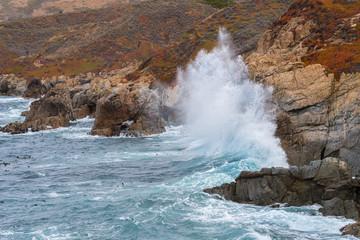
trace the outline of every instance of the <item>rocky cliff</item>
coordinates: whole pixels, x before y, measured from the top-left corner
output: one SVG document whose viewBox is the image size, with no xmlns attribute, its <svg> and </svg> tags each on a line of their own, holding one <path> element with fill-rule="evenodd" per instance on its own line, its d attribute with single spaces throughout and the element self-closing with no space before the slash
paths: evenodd
<svg viewBox="0 0 360 240">
<path fill-rule="evenodd" d="M 289 163 L 293 165 L 304 165 L 313 160 L 320 159 L 331 156 L 339 158 L 347 162 L 355 174 L 360 170 L 360 165 L 358 159 L 360 155 L 359 128 L 360 117 L 359 113 L 360 83 L 359 65 L 360 17 L 360 1 L 341 1 L 323 0 L 319 1 L 301 0 L 293 4 L 287 13 L 277 20 L 265 33 L 258 42 L 257 50 L 246 59 L 251 74 L 254 79 L 267 85 L 272 85 L 274 89 L 273 93 L 278 111 L 277 125 L 278 124 L 277 134 L 287 154 Z"/>
</svg>

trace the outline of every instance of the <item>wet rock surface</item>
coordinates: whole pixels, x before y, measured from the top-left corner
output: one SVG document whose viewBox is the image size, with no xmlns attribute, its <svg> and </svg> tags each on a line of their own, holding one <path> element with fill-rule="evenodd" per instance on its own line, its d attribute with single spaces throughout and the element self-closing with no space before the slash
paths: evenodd
<svg viewBox="0 0 360 240">
<path fill-rule="evenodd" d="M 264 206 L 279 203 L 286 203 L 286 206 L 297 206 L 319 204 L 323 207 L 320 210 L 324 215 L 345 216 L 346 218 L 359 219 L 359 202 L 360 178 L 351 178 L 351 172 L 346 163 L 335 158 L 327 158 L 323 160 L 312 161 L 309 165 L 299 167 L 295 166 L 288 168 L 264 168 L 257 172 L 244 171 L 231 183 L 226 183 L 220 186 L 203 190 L 210 194 L 217 194 L 224 197 L 225 199 L 241 203 L 246 203 L 260 205 Z"/>
<path fill-rule="evenodd" d="M 30 127 L 32 131 L 44 130 L 68 126 L 70 121 L 75 119 L 73 113 L 69 91 L 69 89 L 59 86 L 52 89 L 43 97 L 38 100 L 31 103 L 30 110 L 26 112 L 26 118 L 24 123 L 17 122 L 8 124 L 3 128 L 0 129 L 0 131 L 7 132 L 14 134 L 19 134 L 27 132 Z"/>
<path fill-rule="evenodd" d="M 0 131 L 13 134 L 19 134 L 26 133 L 28 130 L 26 126 L 22 123 L 17 121 L 16 122 L 7 124 L 5 127 L 0 127 Z"/>
<path fill-rule="evenodd" d="M 360 222 L 355 222 L 357 223 L 349 224 L 347 225 L 340 229 L 340 230 L 342 233 L 342 235 L 352 235 L 356 237 L 360 237 Z"/>
</svg>

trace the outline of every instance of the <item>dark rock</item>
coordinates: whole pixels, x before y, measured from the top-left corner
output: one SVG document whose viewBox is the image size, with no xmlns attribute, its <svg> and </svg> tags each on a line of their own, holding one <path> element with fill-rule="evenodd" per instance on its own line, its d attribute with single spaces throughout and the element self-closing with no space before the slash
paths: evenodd
<svg viewBox="0 0 360 240">
<path fill-rule="evenodd" d="M 21 116 L 25 116 L 26 117 L 28 115 L 29 111 L 23 111 L 21 114 Z"/>
<path fill-rule="evenodd" d="M 6 95 L 10 89 L 9 84 L 9 82 L 7 81 L 0 81 L 0 92 L 2 95 Z"/>
<path fill-rule="evenodd" d="M 117 93 L 111 95 L 105 98 L 101 98 L 98 102 L 96 110 L 96 119 L 91 134 L 93 135 L 118 136 L 122 133 L 127 135 L 137 136 L 155 134 L 160 133 L 165 131 L 165 123 L 161 116 L 160 105 L 161 107 L 161 101 L 156 90 L 151 90 L 144 86 L 138 86 L 131 91 L 125 87 L 118 90 Z"/>
<path fill-rule="evenodd" d="M 23 97 L 26 98 L 39 98 L 44 94 L 45 94 L 47 90 L 45 86 L 46 85 L 43 85 L 40 79 L 36 78 L 31 80 L 27 87 L 27 90 L 24 92 Z"/>
<path fill-rule="evenodd" d="M 326 216 L 328 215 L 339 216 L 345 216 L 345 214 L 344 201 L 337 197 L 333 198 L 334 199 L 324 201 L 321 203 L 322 207 L 320 210 L 321 213 Z"/>
<path fill-rule="evenodd" d="M 28 130 L 27 126 L 23 123 L 16 121 L 17 122 L 7 124 L 6 126 L 2 128 L 0 126 L 0 131 L 9 133 L 14 134 L 22 134 L 27 132 Z"/>
<path fill-rule="evenodd" d="M 247 203 L 259 205 L 269 205 L 281 203 L 286 203 L 286 206 L 292 206 L 311 205 L 317 203 L 322 205 L 321 212 L 325 215 L 343 216 L 355 219 L 359 218 L 358 207 L 358 192 L 360 189 L 360 179 L 352 179 L 350 171 L 345 162 L 340 161 L 335 158 L 327 158 L 321 161 L 314 161 L 307 165 L 299 167 L 290 167 L 290 169 L 280 168 L 264 168 L 259 171 L 252 172 L 248 171 L 244 171 L 234 180 L 237 182 L 227 183 L 220 186 L 203 190 L 210 194 L 218 194 L 226 199 L 242 203 Z"/>
<path fill-rule="evenodd" d="M 51 128 L 55 128 L 68 126 L 70 121 L 75 119 L 73 115 L 73 111 L 71 103 L 70 95 L 68 90 L 59 86 L 52 89 L 43 97 L 39 100 L 32 103 L 30 107 L 30 110 L 25 119 L 24 123 L 28 128 L 32 128 L 33 131 L 44 130 Z"/>
<path fill-rule="evenodd" d="M 269 207 L 271 208 L 280 208 L 280 204 L 274 204 Z"/>
</svg>

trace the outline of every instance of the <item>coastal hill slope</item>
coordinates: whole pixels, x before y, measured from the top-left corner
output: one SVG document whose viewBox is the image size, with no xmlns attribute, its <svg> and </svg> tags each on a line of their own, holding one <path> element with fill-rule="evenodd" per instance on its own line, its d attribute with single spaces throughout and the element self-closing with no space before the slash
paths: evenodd
<svg viewBox="0 0 360 240">
<path fill-rule="evenodd" d="M 185 34 L 176 42 L 158 52 L 153 56 L 135 72 L 129 75 L 129 79 L 136 79 L 142 75 L 152 75 L 155 79 L 170 84 L 174 83 L 178 67 L 183 67 L 192 59 L 194 59 L 198 52 L 202 49 L 209 51 L 216 46 L 219 27 L 224 27 L 232 35 L 235 50 L 237 54 L 246 54 L 256 49 L 256 44 L 258 40 L 267 28 L 280 16 L 287 11 L 293 0 L 284 1 L 278 0 L 255 0 L 253 1 L 242 1 L 238 4 L 222 9 L 213 15 L 207 18 Z"/>
<path fill-rule="evenodd" d="M 31 18 L 45 16 L 55 15 L 61 13 L 70 13 L 114 7 L 125 6 L 137 4 L 147 0 L 2 0 L 0 3 L 0 21 L 7 21 L 18 20 L 24 18 Z M 215 8 L 222 8 L 227 6 L 242 1 L 240 0 L 192 0 L 190 4 L 196 5 L 200 3 L 204 3 L 210 5 Z M 153 1 L 156 6 L 157 3 Z"/>
<path fill-rule="evenodd" d="M 120 6 L 95 10 L 20 20 L 0 23 L 0 74 L 14 74 L 19 77 L 34 78 L 50 77 L 63 75 L 74 76 L 83 72 L 99 72 L 104 70 L 122 69 L 125 65 L 134 64 L 142 61 L 180 37 L 183 33 L 192 28 L 206 17 L 218 10 L 200 1 L 187 0 L 183 1 L 175 1 L 157 0 L 155 1 L 142 1 L 138 3 L 124 4 Z"/>
</svg>

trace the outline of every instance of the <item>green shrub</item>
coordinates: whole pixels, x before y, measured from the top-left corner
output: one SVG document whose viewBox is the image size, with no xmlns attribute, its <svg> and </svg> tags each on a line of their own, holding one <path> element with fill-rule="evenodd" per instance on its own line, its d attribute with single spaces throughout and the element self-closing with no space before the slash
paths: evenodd
<svg viewBox="0 0 360 240">
<path fill-rule="evenodd" d="M 215 8 L 220 9 L 236 4 L 234 1 L 230 0 L 201 0 L 205 3 L 210 5 Z"/>
</svg>

